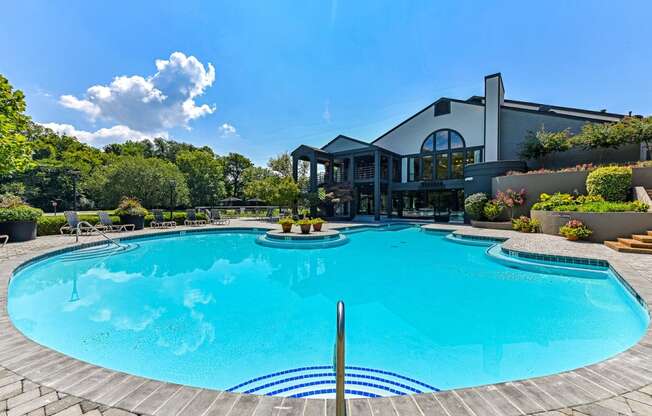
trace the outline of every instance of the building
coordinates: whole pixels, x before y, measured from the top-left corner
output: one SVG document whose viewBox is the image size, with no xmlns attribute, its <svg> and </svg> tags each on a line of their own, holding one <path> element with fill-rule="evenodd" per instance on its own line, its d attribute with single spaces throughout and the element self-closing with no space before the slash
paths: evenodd
<svg viewBox="0 0 652 416">
<path fill-rule="evenodd" d="M 334 186 L 349 187 L 352 200 L 335 204 L 326 215 L 338 217 L 371 216 L 377 220 L 384 216 L 404 218 L 433 219 L 439 221 L 463 221 L 463 196 L 479 191 L 490 192 L 490 179 L 510 171 L 537 167 L 536 162 L 519 160 L 520 148 L 527 134 L 544 126 L 548 131 L 558 131 L 568 128 L 575 133 L 587 122 L 616 122 L 625 116 L 620 114 L 505 99 L 505 91 L 501 73 L 485 76 L 483 96 L 473 96 L 465 100 L 441 98 L 429 105 L 369 143 L 342 135 L 336 137 L 321 148 L 302 145 L 292 152 L 295 180 L 298 174 L 298 165 L 301 160 L 309 162 L 309 191 L 317 191 L 321 186 L 328 190 Z M 640 147 L 630 146 L 605 153 L 572 150 L 558 156 L 545 167 L 559 167 L 594 162 L 619 162 L 639 160 Z"/>
</svg>

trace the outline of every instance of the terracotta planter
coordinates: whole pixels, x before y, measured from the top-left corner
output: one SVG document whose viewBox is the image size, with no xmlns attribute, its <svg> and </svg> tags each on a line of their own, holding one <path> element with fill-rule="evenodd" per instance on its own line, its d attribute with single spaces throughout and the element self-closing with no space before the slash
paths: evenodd
<svg viewBox="0 0 652 416">
<path fill-rule="evenodd" d="M 310 234 L 311 224 L 302 224 L 303 225 L 300 225 L 302 235 L 303 234 Z"/>
<path fill-rule="evenodd" d="M 27 241 L 35 239 L 37 234 L 37 221 L 8 221 L 0 223 L 0 235 L 4 234 L 9 236 L 9 242 L 16 242 Z"/>
<path fill-rule="evenodd" d="M 315 232 L 319 232 L 323 229 L 322 228 L 323 223 L 313 223 L 312 225 Z"/>
<path fill-rule="evenodd" d="M 121 224 L 133 224 L 135 230 L 140 230 L 144 228 L 144 216 L 132 215 L 120 215 L 120 218 Z"/>
<path fill-rule="evenodd" d="M 282 223 L 281 225 L 284 233 L 290 233 L 293 224 L 291 223 Z"/>
<path fill-rule="evenodd" d="M 566 236 L 566 239 L 570 241 L 578 241 L 579 239 L 579 237 L 575 235 L 570 235 Z"/>
</svg>

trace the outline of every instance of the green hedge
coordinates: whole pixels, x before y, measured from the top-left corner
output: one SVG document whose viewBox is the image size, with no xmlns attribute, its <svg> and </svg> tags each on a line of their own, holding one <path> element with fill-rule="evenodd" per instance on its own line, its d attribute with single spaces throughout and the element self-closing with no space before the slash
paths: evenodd
<svg viewBox="0 0 652 416">
<path fill-rule="evenodd" d="M 631 168 L 625 167 L 604 167 L 596 169 L 589 174 L 586 181 L 586 187 L 589 195 L 597 196 L 601 196 L 608 201 L 625 201 L 632 183 L 632 172 Z"/>
<path fill-rule="evenodd" d="M 565 205 L 561 205 L 554 208 L 553 211 L 595 212 L 599 213 L 612 212 L 647 212 L 649 206 L 639 201 L 627 202 L 612 202 L 604 201 L 602 202 L 592 202 L 581 204 Z"/>
</svg>

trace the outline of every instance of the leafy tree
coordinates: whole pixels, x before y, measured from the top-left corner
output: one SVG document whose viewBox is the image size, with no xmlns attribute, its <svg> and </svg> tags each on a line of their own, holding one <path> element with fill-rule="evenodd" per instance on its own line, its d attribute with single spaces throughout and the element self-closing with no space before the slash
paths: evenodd
<svg viewBox="0 0 652 416">
<path fill-rule="evenodd" d="M 176 165 L 167 161 L 156 158 L 148 158 L 124 156 L 115 158 L 111 163 L 97 170 L 85 180 L 84 185 L 88 192 L 96 198 L 98 206 L 102 208 L 114 208 L 123 196 L 130 196 L 138 198 L 146 208 L 163 207 L 168 207 L 170 203 L 170 197 L 173 193 L 177 205 L 187 205 L 189 201 L 189 193 L 185 177 Z"/>
<path fill-rule="evenodd" d="M 24 114 L 26 107 L 23 93 L 19 90 L 14 90 L 5 77 L 0 74 L 0 176 L 17 172 L 22 172 L 27 170 L 33 166 L 31 155 L 31 146 L 24 134 L 31 119 Z"/>
<path fill-rule="evenodd" d="M 573 146 L 573 142 L 570 138 L 570 133 L 569 129 L 553 132 L 545 130 L 543 124 L 540 129 L 535 132 L 529 131 L 521 147 L 520 156 L 525 159 L 533 159 L 538 160 L 543 168 L 546 158 L 551 154 L 557 152 L 562 152 L 570 150 Z"/>
<path fill-rule="evenodd" d="M 607 123 L 588 123 L 583 126 L 581 131 L 574 139 L 575 143 L 587 150 L 606 149 L 615 149 L 627 143 L 627 142 L 617 135 L 615 135 L 611 124 Z"/>
<path fill-rule="evenodd" d="M 249 159 L 242 155 L 237 153 L 229 153 L 224 159 L 224 171 L 228 194 L 235 197 L 242 198 L 245 184 L 245 170 L 253 166 L 253 164 Z"/>
<path fill-rule="evenodd" d="M 267 164 L 268 168 L 276 174 L 285 177 L 292 178 L 292 158 L 288 152 L 285 152 L 280 154 L 273 158 L 270 158 Z"/>
<path fill-rule="evenodd" d="M 245 195 L 249 198 L 258 198 L 263 200 L 272 205 L 289 206 L 299 197 L 299 186 L 289 177 L 280 177 L 273 175 L 267 177 L 249 182 L 245 188 Z"/>
<path fill-rule="evenodd" d="M 225 195 L 224 173 L 223 163 L 220 159 L 216 159 L 212 153 L 200 150 L 183 150 L 176 155 L 176 164 L 184 175 L 189 189 L 191 202 L 193 206 L 200 206 L 213 205 Z"/>
<path fill-rule="evenodd" d="M 610 128 L 612 135 L 627 143 L 642 145 L 648 150 L 652 149 L 652 116 L 643 118 L 637 117 L 625 117 L 620 121 L 611 125 Z"/>
<path fill-rule="evenodd" d="M 136 141 L 129 140 L 123 143 L 115 143 L 107 145 L 103 148 L 105 153 L 127 156 L 154 157 L 154 146 L 152 142 L 148 140 Z"/>
<path fill-rule="evenodd" d="M 155 138 L 153 141 L 153 152 L 152 156 L 155 157 L 167 160 L 174 163 L 176 160 L 178 153 L 185 150 L 186 151 L 201 150 L 213 154 L 213 150 L 206 146 L 199 148 L 193 145 L 186 143 L 182 143 L 162 138 Z"/>
</svg>

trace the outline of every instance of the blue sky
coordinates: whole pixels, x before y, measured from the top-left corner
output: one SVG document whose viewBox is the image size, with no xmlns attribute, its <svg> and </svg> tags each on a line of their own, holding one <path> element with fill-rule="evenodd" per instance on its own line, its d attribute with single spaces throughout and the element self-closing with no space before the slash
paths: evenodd
<svg viewBox="0 0 652 416">
<path fill-rule="evenodd" d="M 440 96 L 462 98 L 481 93 L 484 74 L 503 73 L 507 98 L 619 112 L 652 113 L 652 24 L 652 2 L 570 1 L 549 2 L 403 1 L 311 1 L 153 2 L 115 1 L 107 2 L 69 1 L 17 1 L 4 3 L 0 37 L 0 72 L 27 94 L 28 112 L 36 121 L 79 133 L 80 137 L 94 145 L 160 133 L 181 141 L 210 146 L 219 153 L 239 151 L 261 164 L 274 155 L 303 143 L 321 146 L 339 133 L 370 141 Z"/>
</svg>

